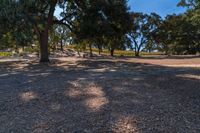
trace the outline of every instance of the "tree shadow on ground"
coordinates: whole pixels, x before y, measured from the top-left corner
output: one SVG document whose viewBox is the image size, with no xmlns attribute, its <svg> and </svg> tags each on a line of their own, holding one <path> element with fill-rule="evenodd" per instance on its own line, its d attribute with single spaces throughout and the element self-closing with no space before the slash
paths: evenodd
<svg viewBox="0 0 200 133">
<path fill-rule="evenodd" d="M 70 64 L 62 61 L 49 64 L 28 63 L 22 62 L 0 63 L 1 68 L 0 71 L 0 132 L 18 132 L 22 133 L 31 132 L 72 132 L 76 133 L 83 132 L 118 132 L 122 133 L 141 132 L 198 132 L 200 128 L 200 69 L 196 68 L 174 68 L 148 64 L 134 63 L 121 61 L 103 60 L 80 60 Z"/>
</svg>

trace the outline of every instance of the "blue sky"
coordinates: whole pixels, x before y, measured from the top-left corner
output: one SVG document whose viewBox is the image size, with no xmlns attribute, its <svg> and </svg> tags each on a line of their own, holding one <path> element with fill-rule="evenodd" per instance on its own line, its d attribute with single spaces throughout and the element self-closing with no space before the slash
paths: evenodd
<svg viewBox="0 0 200 133">
<path fill-rule="evenodd" d="M 178 14 L 184 12 L 186 9 L 182 7 L 177 7 L 177 3 L 181 0 L 129 0 L 129 5 L 131 9 L 131 11 L 141 12 L 148 13 L 155 12 L 161 16 L 164 17 L 168 14 L 172 14 L 174 13 Z"/>
<path fill-rule="evenodd" d="M 182 13 L 187 9 L 182 7 L 177 7 L 177 5 L 180 0 L 129 0 L 129 2 L 128 3 L 131 9 L 131 11 L 133 11 L 147 13 L 155 12 L 161 16 L 164 17 L 169 14 L 177 13 L 176 14 Z M 60 16 L 59 15 L 60 10 L 57 7 L 55 14 L 56 16 Z"/>
</svg>

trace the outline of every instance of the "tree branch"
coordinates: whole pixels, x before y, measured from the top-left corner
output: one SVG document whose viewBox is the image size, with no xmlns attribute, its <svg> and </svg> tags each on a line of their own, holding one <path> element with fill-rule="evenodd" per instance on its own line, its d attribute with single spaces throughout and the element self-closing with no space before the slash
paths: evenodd
<svg viewBox="0 0 200 133">
<path fill-rule="evenodd" d="M 57 1 L 58 0 L 52 0 L 50 4 L 50 9 L 48 14 L 47 23 L 45 27 L 45 30 L 48 30 L 49 28 L 53 23 L 53 18 L 54 14 Z"/>
<path fill-rule="evenodd" d="M 54 24 L 58 24 L 62 25 L 67 26 L 67 28 L 71 31 L 73 31 L 72 27 L 68 24 L 58 20 L 54 20 L 53 22 Z"/>
</svg>

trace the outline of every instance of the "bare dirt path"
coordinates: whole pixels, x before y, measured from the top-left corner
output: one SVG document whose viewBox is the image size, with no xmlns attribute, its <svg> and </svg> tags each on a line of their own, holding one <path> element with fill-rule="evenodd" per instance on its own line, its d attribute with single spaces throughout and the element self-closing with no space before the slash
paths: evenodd
<svg viewBox="0 0 200 133">
<path fill-rule="evenodd" d="M 95 59 L 84 59 L 72 57 L 66 57 L 59 60 L 54 60 L 49 64 L 40 64 L 30 61 L 0 62 L 0 132 L 5 133 L 26 133 L 30 132 L 37 133 L 69 133 L 103 133 L 107 132 L 122 133 L 157 133 L 166 132 L 195 133 L 200 132 L 200 67 L 182 67 L 186 65 L 196 65 L 200 64 L 200 58 L 174 59 L 158 59 L 150 58 L 132 59 L 128 58 L 120 59 L 101 58 Z M 177 65 L 180 64 L 184 65 L 171 67 L 168 65 Z"/>
<path fill-rule="evenodd" d="M 200 56 L 168 56 L 158 55 L 156 56 L 145 56 L 137 58 L 129 58 L 128 60 L 132 61 L 130 62 L 145 63 L 157 65 L 168 66 L 192 66 L 190 67 L 195 66 L 200 66 Z"/>
</svg>

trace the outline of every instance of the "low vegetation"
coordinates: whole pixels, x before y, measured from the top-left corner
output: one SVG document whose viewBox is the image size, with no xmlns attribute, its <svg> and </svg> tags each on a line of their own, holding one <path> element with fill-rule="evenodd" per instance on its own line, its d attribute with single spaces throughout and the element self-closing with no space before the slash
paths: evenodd
<svg viewBox="0 0 200 133">
<path fill-rule="evenodd" d="M 114 55 L 123 56 L 135 56 L 135 52 L 131 50 L 115 50 L 114 53 Z M 140 52 L 141 57 L 143 55 L 162 55 L 162 53 L 160 52 Z M 104 49 L 100 51 L 100 55 L 101 54 L 103 54 L 110 55 L 110 51 L 106 49 Z M 96 48 L 92 48 L 92 51 L 98 54 L 99 52 L 99 50 Z M 85 51 L 89 52 L 90 51 L 88 47 Z"/>
<path fill-rule="evenodd" d="M 0 56 L 11 56 L 12 54 L 12 52 L 1 52 L 0 50 Z"/>
</svg>

